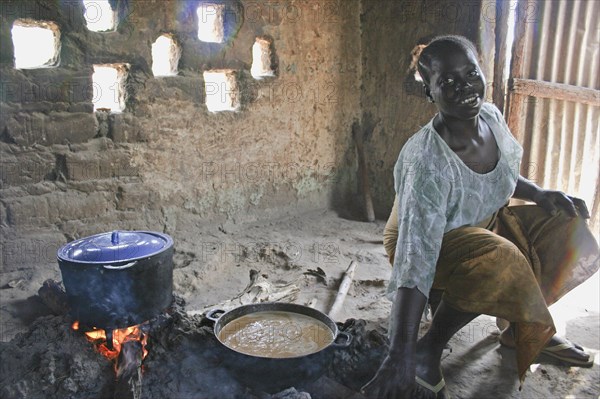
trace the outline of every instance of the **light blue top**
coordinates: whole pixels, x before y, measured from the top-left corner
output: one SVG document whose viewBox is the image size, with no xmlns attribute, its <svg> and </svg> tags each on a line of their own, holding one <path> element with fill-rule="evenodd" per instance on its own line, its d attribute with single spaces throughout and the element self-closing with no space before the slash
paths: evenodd
<svg viewBox="0 0 600 399">
<path fill-rule="evenodd" d="M 433 119 L 409 139 L 402 149 L 394 169 L 395 188 L 398 199 L 398 237 L 392 274 L 388 288 L 388 295 L 392 301 L 399 287 L 417 288 L 428 298 L 432 283 L 444 233 L 459 227 L 475 225 L 489 217 L 507 202 L 515 190 L 523 150 L 509 130 L 500 111 L 492 104 L 484 102 L 479 115 L 489 126 L 495 137 L 499 150 L 499 161 L 493 170 L 485 174 L 479 174 L 470 169 L 450 148 L 433 127 Z"/>
</svg>

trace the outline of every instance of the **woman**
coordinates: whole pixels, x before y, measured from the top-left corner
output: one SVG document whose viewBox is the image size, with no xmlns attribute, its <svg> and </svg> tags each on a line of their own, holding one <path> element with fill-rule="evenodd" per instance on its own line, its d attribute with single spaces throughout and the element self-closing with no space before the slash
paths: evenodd
<svg viewBox="0 0 600 399">
<path fill-rule="evenodd" d="M 440 366 L 442 350 L 453 335 L 479 314 L 488 314 L 511 321 L 511 328 L 503 334 L 503 342 L 512 341 L 516 348 L 519 376 L 522 382 L 526 370 L 544 347 L 552 348 L 556 354 L 587 365 L 590 357 L 577 347 L 554 335 L 555 329 L 547 307 L 598 270 L 598 247 L 583 219 L 589 216 L 584 202 L 557 191 L 544 190 L 520 176 L 518 171 L 523 150 L 510 133 L 499 111 L 492 105 L 484 102 L 486 85 L 473 44 L 462 36 L 444 36 L 435 39 L 422 50 L 418 65 L 428 99 L 437 106 L 438 112 L 431 122 L 410 138 L 402 149 L 394 170 L 396 198 L 384 239 L 393 267 L 388 293 L 393 300 L 389 351 L 375 376 L 362 390 L 373 398 L 392 398 L 445 397 L 445 385 Z M 428 332 L 417 342 L 420 318 L 430 295 L 443 292 Z M 505 206 L 511 196 L 531 201 L 538 205 L 514 207 Z M 576 248 L 578 256 L 570 256 Z"/>
</svg>

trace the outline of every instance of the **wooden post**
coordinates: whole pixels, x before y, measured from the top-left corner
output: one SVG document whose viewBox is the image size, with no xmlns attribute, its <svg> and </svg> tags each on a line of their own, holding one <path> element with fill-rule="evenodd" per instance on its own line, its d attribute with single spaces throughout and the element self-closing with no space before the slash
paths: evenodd
<svg viewBox="0 0 600 399">
<path fill-rule="evenodd" d="M 352 135 L 356 146 L 358 162 L 358 169 L 361 193 L 363 201 L 365 216 L 366 221 L 371 222 L 375 221 L 375 216 L 368 175 L 366 156 L 364 149 L 364 139 L 371 134 L 375 126 L 375 125 L 365 127 L 370 131 L 365 131 L 364 129 L 356 120 L 352 126 Z"/>
<path fill-rule="evenodd" d="M 515 39 L 513 43 L 508 93 L 505 118 L 511 131 L 518 141 L 522 143 L 524 134 L 522 130 L 521 121 L 523 120 L 524 100 L 524 96 L 512 92 L 515 78 L 523 78 L 526 54 L 524 54 L 525 46 L 529 36 L 529 32 L 527 22 L 527 7 L 517 7 L 515 19 L 515 30 L 514 35 Z"/>
<path fill-rule="evenodd" d="M 510 2 L 497 1 L 496 6 L 495 44 L 494 70 L 493 83 L 493 93 L 492 95 L 493 103 L 504 113 L 505 98 L 506 94 L 506 83 L 504 78 L 506 67 L 507 50 L 508 22 L 510 11 Z"/>
</svg>

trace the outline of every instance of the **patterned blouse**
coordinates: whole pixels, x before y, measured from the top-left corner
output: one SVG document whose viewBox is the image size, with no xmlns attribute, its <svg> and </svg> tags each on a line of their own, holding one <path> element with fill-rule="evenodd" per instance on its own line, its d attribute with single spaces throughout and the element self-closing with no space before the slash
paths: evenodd
<svg viewBox="0 0 600 399">
<path fill-rule="evenodd" d="M 392 274 L 388 288 L 388 295 L 392 301 L 399 287 L 418 288 L 427 298 L 432 285 L 444 233 L 462 226 L 473 226 L 488 218 L 505 204 L 514 192 L 519 174 L 520 163 L 523 151 L 509 130 L 500 112 L 493 104 L 483 103 L 479 116 L 487 123 L 494 135 L 499 149 L 499 160 L 494 169 L 486 174 L 475 173 L 456 155 L 436 131 L 432 120 L 409 139 L 402 149 L 394 169 L 395 188 L 398 201 L 398 237 Z"/>
</svg>

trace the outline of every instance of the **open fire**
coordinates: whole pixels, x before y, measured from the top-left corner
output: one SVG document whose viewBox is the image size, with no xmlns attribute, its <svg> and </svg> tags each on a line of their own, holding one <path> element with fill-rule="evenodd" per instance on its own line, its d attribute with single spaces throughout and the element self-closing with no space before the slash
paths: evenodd
<svg viewBox="0 0 600 399">
<path fill-rule="evenodd" d="M 143 360 L 148 354 L 146 347 L 148 336 L 143 330 L 144 323 L 138 325 L 110 331 L 94 328 L 91 331 L 83 332 L 88 341 L 92 342 L 99 353 L 113 362 L 116 376 L 116 382 L 114 398 L 128 398 L 137 399 L 141 398 L 141 379 L 142 375 L 141 364 Z M 72 329 L 78 331 L 80 328 L 79 322 L 75 321 L 72 325 Z"/>
<path fill-rule="evenodd" d="M 126 342 L 135 341 L 139 341 L 142 346 L 142 360 L 146 357 L 148 353 L 146 346 L 148 337 L 142 330 L 142 324 L 134 326 L 128 327 L 121 329 L 116 329 L 112 331 L 112 338 L 110 344 L 107 340 L 107 335 L 105 330 L 95 328 L 91 331 L 84 332 L 84 334 L 88 340 L 94 344 L 99 353 L 100 353 L 108 359 L 116 362 L 123 346 Z M 79 322 L 75 321 L 72 325 L 73 330 L 79 331 Z"/>
</svg>

